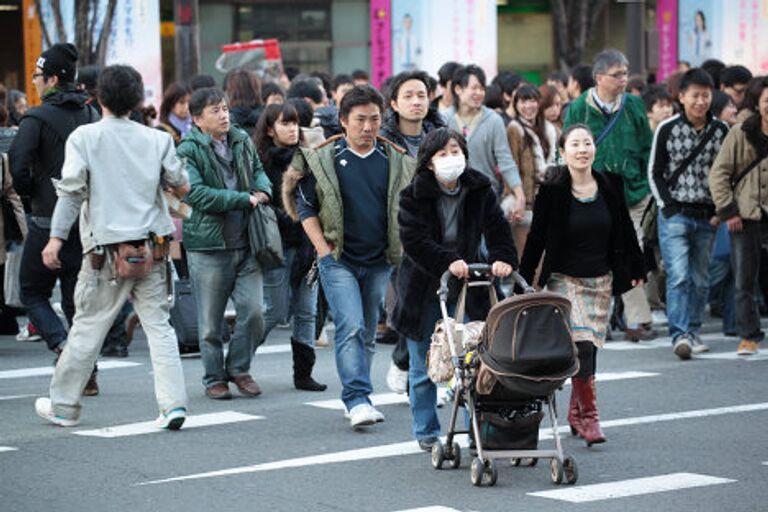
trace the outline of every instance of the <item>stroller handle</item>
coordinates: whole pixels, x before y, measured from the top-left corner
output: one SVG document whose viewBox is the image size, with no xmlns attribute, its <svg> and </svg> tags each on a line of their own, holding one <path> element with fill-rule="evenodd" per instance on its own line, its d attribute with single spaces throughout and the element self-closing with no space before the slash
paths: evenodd
<svg viewBox="0 0 768 512">
<path fill-rule="evenodd" d="M 486 263 L 473 263 L 468 265 L 470 274 L 475 274 L 475 276 L 481 276 L 492 277 L 491 272 L 491 265 Z M 438 291 L 438 294 L 441 300 L 446 301 L 448 294 L 448 284 L 451 278 L 455 276 L 448 270 L 442 274 L 440 281 L 440 287 Z M 517 271 L 513 271 L 511 276 L 516 283 L 523 289 L 524 293 L 532 293 L 535 291 Z"/>
</svg>

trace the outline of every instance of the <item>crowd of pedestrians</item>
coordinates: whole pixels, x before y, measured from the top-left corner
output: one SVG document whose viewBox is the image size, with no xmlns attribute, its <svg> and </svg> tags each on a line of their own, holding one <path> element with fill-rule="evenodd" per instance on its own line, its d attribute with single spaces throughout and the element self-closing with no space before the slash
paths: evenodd
<svg viewBox="0 0 768 512">
<path fill-rule="evenodd" d="M 20 339 L 42 338 L 58 358 L 48 397 L 36 401 L 39 416 L 67 427 L 79 423 L 81 396 L 98 394 L 96 359 L 99 353 L 127 357 L 125 316 L 141 323 L 151 351 L 160 428 L 181 428 L 188 404 L 176 332 L 169 321 L 175 277 L 188 276 L 193 290 L 203 375 L 201 393 L 214 400 L 231 399 L 230 382 L 245 397 L 263 393 L 251 372 L 252 359 L 277 325 L 292 324 L 293 384 L 300 391 L 323 392 L 328 387 L 312 377 L 324 324 L 334 324 L 333 348 L 346 416 L 355 430 L 386 420 L 373 405 L 371 370 L 377 339 L 396 342 L 387 381 L 392 390 L 410 395 L 413 437 L 428 451 L 440 436 L 438 387 L 429 380 L 425 367 L 429 340 L 440 312 L 435 292 L 443 272 L 467 279 L 471 262 L 488 262 L 495 277 L 504 280 L 516 269 L 531 284 L 566 296 L 573 305 L 571 326 L 581 368 L 574 379 L 567 420 L 589 446 L 606 440 L 599 423 L 595 381 L 598 348 L 613 339 L 652 340 L 666 322 L 674 355 L 683 361 L 708 350 L 700 335 L 705 311 L 723 316 L 723 335 L 738 336 L 738 355 L 755 355 L 763 338 L 759 315 L 766 310 L 768 227 L 768 78 L 715 61 L 682 70 L 657 85 L 629 75 L 629 62 L 620 51 L 609 49 L 567 73 L 553 71 L 539 87 L 508 71 L 489 82 L 480 66 L 447 62 L 435 76 L 413 70 L 388 78 L 377 91 L 359 69 L 350 75 L 304 74 L 289 68 L 279 82 L 266 82 L 247 69 L 230 70 L 220 87 L 205 75 L 166 88 L 158 114 L 143 105 L 142 77 L 128 65 L 77 71 L 78 50 L 72 44 L 55 44 L 39 57 L 32 78 L 43 105 L 28 109 L 22 93 L 0 91 L 0 150 L 4 153 L 3 191 L 17 215 L 3 214 L 18 227 L 23 248 L 18 274 L 21 309 L 2 304 L 2 317 L 28 316 Z M 252 212 L 266 205 L 274 210 L 283 250 L 282 264 L 268 265 L 255 258 L 251 236 Z M 465 319 L 484 320 L 489 306 L 486 297 L 469 295 Z M 61 316 L 50 300 L 57 281 L 61 290 Z M 16 241 L 4 241 L 0 260 Z M 458 298 L 450 293 L 448 306 L 453 313 Z M 192 212 L 179 213 L 178 200 Z"/>
</svg>

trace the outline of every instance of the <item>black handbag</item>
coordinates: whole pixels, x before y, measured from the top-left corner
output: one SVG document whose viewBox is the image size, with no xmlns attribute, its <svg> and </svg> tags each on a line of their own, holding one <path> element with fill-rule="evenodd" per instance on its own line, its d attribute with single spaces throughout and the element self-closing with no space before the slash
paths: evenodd
<svg viewBox="0 0 768 512">
<path fill-rule="evenodd" d="M 271 268 L 283 265 L 284 257 L 281 238 L 278 226 L 276 213 L 270 205 L 264 204 L 259 204 L 251 210 L 248 221 L 248 229 L 249 241 L 252 253 L 261 264 L 267 268 Z"/>
</svg>

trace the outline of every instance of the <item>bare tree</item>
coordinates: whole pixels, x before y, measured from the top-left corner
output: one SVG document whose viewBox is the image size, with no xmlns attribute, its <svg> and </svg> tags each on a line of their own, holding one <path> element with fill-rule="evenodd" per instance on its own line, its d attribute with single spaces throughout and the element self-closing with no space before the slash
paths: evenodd
<svg viewBox="0 0 768 512">
<path fill-rule="evenodd" d="M 598 19 L 609 3 L 609 0 L 550 0 L 554 26 L 556 59 L 557 63 L 561 69 L 568 70 L 582 62 L 585 49 L 592 36 L 593 29 Z"/>
<path fill-rule="evenodd" d="M 80 55 L 78 61 L 81 66 L 95 64 L 103 66 L 105 62 L 107 47 L 117 4 L 117 0 L 74 0 L 75 17 L 74 43 L 77 47 Z M 50 30 L 42 16 L 41 0 L 35 0 L 35 4 L 43 34 L 45 45 L 50 46 L 56 42 L 64 42 L 69 39 L 66 34 L 60 0 L 51 0 L 50 5 L 54 21 L 55 38 L 51 36 Z M 101 28 L 97 38 L 96 30 L 97 26 Z"/>
</svg>

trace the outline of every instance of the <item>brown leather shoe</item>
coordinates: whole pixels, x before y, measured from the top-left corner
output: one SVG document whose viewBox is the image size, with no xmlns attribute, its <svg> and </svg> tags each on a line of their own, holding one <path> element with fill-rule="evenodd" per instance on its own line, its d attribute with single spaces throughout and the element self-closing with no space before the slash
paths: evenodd
<svg viewBox="0 0 768 512">
<path fill-rule="evenodd" d="M 220 400 L 225 399 L 231 399 L 232 395 L 226 383 L 219 383 L 206 387 L 205 392 L 207 397 Z"/>
<path fill-rule="evenodd" d="M 96 378 L 96 371 L 93 371 L 83 391 L 83 396 L 97 396 L 99 393 L 99 389 Z"/>
<path fill-rule="evenodd" d="M 261 390 L 259 386 L 249 374 L 245 374 L 237 376 L 230 378 L 235 384 L 241 393 L 246 396 L 253 397 L 257 396 L 261 394 Z"/>
</svg>

